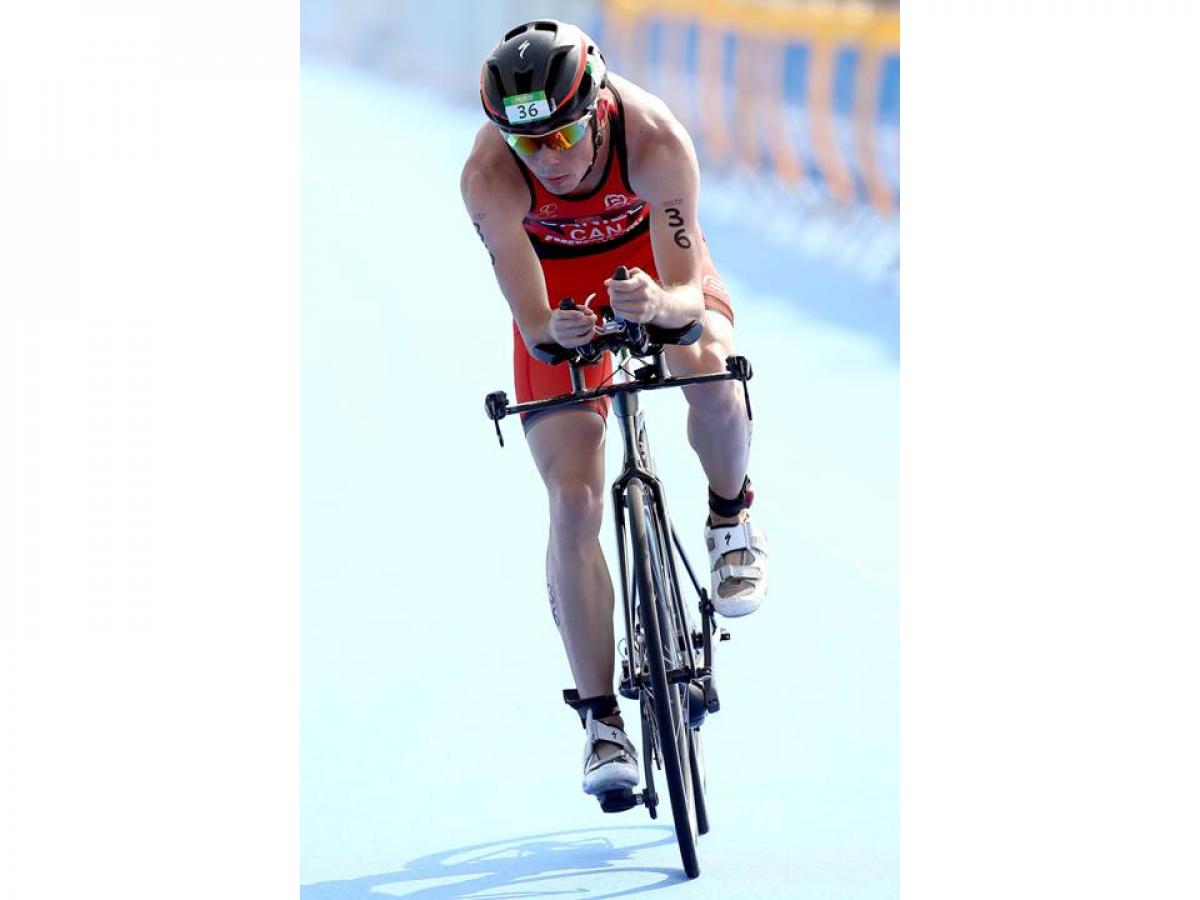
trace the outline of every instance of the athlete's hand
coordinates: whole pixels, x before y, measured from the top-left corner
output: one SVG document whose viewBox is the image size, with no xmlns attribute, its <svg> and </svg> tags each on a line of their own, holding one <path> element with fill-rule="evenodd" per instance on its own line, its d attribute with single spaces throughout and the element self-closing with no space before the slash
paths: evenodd
<svg viewBox="0 0 1200 900">
<path fill-rule="evenodd" d="M 628 278 L 623 280 L 607 279 L 604 283 L 608 291 L 611 306 L 615 315 L 626 321 L 640 323 L 651 322 L 660 313 L 663 301 L 663 293 L 661 287 L 643 270 L 635 267 L 628 270 Z"/>
<path fill-rule="evenodd" d="M 556 309 L 552 311 L 548 328 L 551 339 L 563 347 L 572 348 L 584 345 L 592 339 L 597 318 L 596 314 L 586 307 L 578 307 L 574 309 Z"/>
</svg>

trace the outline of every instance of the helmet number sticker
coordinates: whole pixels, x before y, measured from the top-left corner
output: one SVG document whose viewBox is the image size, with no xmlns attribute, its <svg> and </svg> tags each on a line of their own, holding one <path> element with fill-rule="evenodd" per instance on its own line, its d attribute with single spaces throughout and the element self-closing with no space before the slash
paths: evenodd
<svg viewBox="0 0 1200 900">
<path fill-rule="evenodd" d="M 505 114 L 510 123 L 532 122 L 548 117 L 552 114 L 551 103 L 547 100 L 544 90 L 530 93 L 507 96 L 504 99 Z"/>
</svg>

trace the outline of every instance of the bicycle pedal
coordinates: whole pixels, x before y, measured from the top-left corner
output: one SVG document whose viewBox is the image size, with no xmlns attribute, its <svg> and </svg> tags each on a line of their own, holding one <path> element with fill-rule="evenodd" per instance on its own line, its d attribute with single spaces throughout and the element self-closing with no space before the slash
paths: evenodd
<svg viewBox="0 0 1200 900">
<path fill-rule="evenodd" d="M 629 787 L 617 790 L 604 792 L 597 795 L 603 812 L 608 813 L 614 813 L 626 811 L 638 804 L 639 798 Z"/>
</svg>

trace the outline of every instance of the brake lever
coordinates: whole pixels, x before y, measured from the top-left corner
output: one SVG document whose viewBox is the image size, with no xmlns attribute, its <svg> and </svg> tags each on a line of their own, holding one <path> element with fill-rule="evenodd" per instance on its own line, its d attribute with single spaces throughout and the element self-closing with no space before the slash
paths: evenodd
<svg viewBox="0 0 1200 900">
<path fill-rule="evenodd" d="M 733 377 L 742 383 L 748 419 L 752 421 L 753 417 L 748 392 L 748 380 L 754 375 L 748 359 L 743 356 L 729 356 L 726 360 L 726 369 Z"/>
<path fill-rule="evenodd" d="M 488 394 L 485 398 L 485 409 L 489 418 L 493 420 L 497 436 L 501 447 L 505 445 L 498 421 L 506 416 L 508 403 L 506 393 L 502 391 L 497 391 Z"/>
</svg>

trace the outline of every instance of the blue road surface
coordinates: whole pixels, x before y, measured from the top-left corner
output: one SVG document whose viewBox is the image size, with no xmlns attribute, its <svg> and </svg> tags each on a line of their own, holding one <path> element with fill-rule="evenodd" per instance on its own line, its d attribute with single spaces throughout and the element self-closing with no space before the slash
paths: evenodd
<svg viewBox="0 0 1200 900">
<path fill-rule="evenodd" d="M 485 392 L 512 388 L 510 320 L 487 259 L 459 200 L 458 176 L 480 117 L 431 93 L 307 58 L 302 75 L 302 897 L 306 900 L 364 900 L 379 897 L 611 897 L 654 891 L 677 897 L 895 898 L 898 894 L 898 386 L 894 294 L 856 284 L 851 276 L 780 255 L 770 262 L 738 252 L 748 239 L 706 224 L 707 237 L 736 304 L 739 350 L 753 361 L 755 515 L 771 540 L 772 594 L 754 616 L 724 623 L 733 636 L 717 658 L 722 709 L 704 725 L 712 831 L 699 841 L 701 878 L 684 879 L 665 802 L 657 822 L 641 808 L 609 816 L 580 791 L 582 731 L 560 694 L 572 681 L 544 589 L 545 496 L 516 421 L 503 422 L 507 446 L 500 450 L 482 408 Z M 685 438 L 683 396 L 662 391 L 645 397 L 652 448 L 688 551 L 703 565 L 704 478 Z M 618 472 L 619 440 L 608 441 L 609 479 Z M 604 551 L 613 560 L 612 521 L 605 522 Z"/>
</svg>

